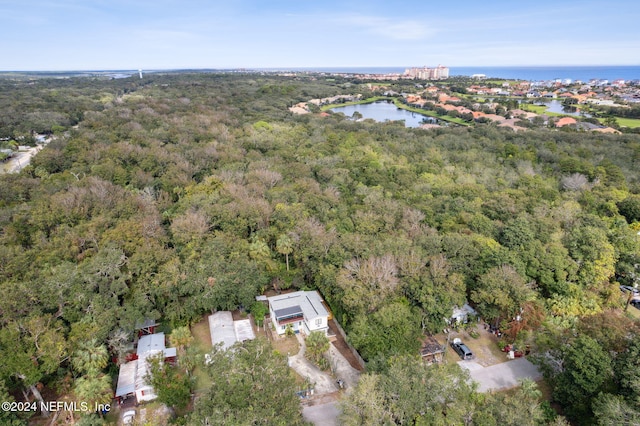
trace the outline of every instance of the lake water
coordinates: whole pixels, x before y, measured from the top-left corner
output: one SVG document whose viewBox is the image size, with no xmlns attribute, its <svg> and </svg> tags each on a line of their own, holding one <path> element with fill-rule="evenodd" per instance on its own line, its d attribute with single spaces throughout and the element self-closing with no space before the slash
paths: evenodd
<svg viewBox="0 0 640 426">
<path fill-rule="evenodd" d="M 430 123 L 435 123 L 437 120 L 432 118 L 396 107 L 392 102 L 382 101 L 372 103 L 353 105 L 331 108 L 331 110 L 337 113 L 342 113 L 346 116 L 351 117 L 355 111 L 361 113 L 363 118 L 372 119 L 379 122 L 392 121 L 397 121 L 401 120 L 405 122 L 405 127 L 419 127 L 425 119 Z"/>
<path fill-rule="evenodd" d="M 547 106 L 547 111 L 549 112 L 560 113 L 574 116 L 578 116 L 591 117 L 591 115 L 586 113 L 582 113 L 574 107 L 567 108 L 563 106 L 562 102 L 558 100 L 551 100 L 546 102 L 542 102 L 543 105 Z"/>
</svg>

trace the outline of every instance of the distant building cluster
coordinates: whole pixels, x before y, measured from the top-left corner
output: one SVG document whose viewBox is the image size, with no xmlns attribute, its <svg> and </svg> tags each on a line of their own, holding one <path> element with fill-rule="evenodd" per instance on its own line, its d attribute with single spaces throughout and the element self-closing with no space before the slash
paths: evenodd
<svg viewBox="0 0 640 426">
<path fill-rule="evenodd" d="M 441 65 L 434 68 L 424 67 L 419 68 L 415 67 L 406 69 L 403 75 L 410 78 L 425 80 L 434 80 L 447 79 L 449 76 L 449 68 Z"/>
</svg>

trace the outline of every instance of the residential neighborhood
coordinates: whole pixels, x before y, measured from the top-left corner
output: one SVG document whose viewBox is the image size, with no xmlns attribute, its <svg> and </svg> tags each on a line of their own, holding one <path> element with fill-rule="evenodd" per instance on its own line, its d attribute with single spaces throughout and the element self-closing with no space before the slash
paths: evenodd
<svg viewBox="0 0 640 426">
<path fill-rule="evenodd" d="M 146 72 L 143 77 L 28 77 L 1 81 L 0 101 L 7 112 L 0 148 L 11 150 L 12 162 L 22 150 L 43 146 L 22 169 L 0 175 L 0 350 L 7 354 L 0 365 L 0 392 L 11 407 L 30 407 L 30 412 L 0 411 L 0 424 L 61 426 L 67 424 L 123 425 L 284 424 L 292 426 L 354 424 L 514 424 L 525 425 L 612 424 L 618 410 L 636 417 L 638 390 L 632 387 L 640 349 L 640 194 L 637 84 L 633 80 L 528 82 L 482 76 L 427 79 L 419 68 L 415 77 L 373 80 L 317 72 L 283 76 L 278 72 Z"/>
<path fill-rule="evenodd" d="M 640 82 L 619 80 L 609 82 L 605 80 L 592 80 L 588 82 L 575 81 L 564 79 L 542 82 L 492 80 L 491 84 L 482 84 L 485 78 L 476 78 L 457 83 L 440 84 L 436 83 L 416 84 L 414 93 L 390 91 L 387 84 L 366 83 L 367 89 L 372 93 L 401 100 L 400 109 L 404 105 L 416 112 L 423 110 L 425 115 L 439 118 L 441 125 L 481 123 L 488 123 L 518 131 L 539 127 L 561 128 L 604 133 L 618 133 L 625 124 L 640 128 L 640 121 L 607 118 L 597 120 L 590 112 L 593 108 L 604 107 L 623 110 L 640 104 Z M 320 107 L 324 112 L 346 103 L 371 102 L 371 96 L 359 93 L 311 100 L 298 103 L 288 109 L 295 114 L 305 114 L 312 111 L 311 106 Z M 434 80 L 413 69 L 402 75 L 406 79 Z M 381 81 L 389 80 L 389 76 L 377 75 L 361 76 L 353 74 L 352 78 Z M 422 128 L 435 128 L 435 124 L 425 124 Z"/>
</svg>

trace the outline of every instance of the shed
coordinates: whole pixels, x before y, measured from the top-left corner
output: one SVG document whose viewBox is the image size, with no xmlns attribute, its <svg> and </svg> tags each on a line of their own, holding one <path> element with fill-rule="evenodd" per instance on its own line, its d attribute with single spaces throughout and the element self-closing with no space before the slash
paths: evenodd
<svg viewBox="0 0 640 426">
<path fill-rule="evenodd" d="M 429 363 L 439 363 L 443 361 L 445 350 L 445 345 L 441 345 L 433 336 L 427 336 L 420 351 L 423 360 Z"/>
<path fill-rule="evenodd" d="M 466 302 L 461 308 L 455 307 L 453 308 L 453 312 L 450 321 L 451 324 L 462 323 L 467 323 L 471 317 L 477 317 L 478 315 L 476 311 Z"/>
<path fill-rule="evenodd" d="M 230 311 L 219 311 L 209 316 L 209 323 L 212 345 L 221 344 L 223 349 L 228 349 L 237 342 L 242 342 L 248 340 L 252 340 L 256 338 L 250 319 L 247 319 L 234 321 Z"/>
<path fill-rule="evenodd" d="M 137 348 L 136 352 L 139 358 L 145 357 L 145 354 L 150 352 L 155 353 L 160 352 L 160 351 L 164 353 L 164 358 L 176 356 L 176 348 L 166 348 L 165 341 L 165 337 L 164 333 L 157 333 L 143 336 L 139 339 Z"/>
<path fill-rule="evenodd" d="M 147 335 L 155 333 L 155 330 L 158 324 L 154 319 L 147 318 L 140 322 L 136 322 L 135 329 L 137 331 L 139 336 Z"/>
</svg>

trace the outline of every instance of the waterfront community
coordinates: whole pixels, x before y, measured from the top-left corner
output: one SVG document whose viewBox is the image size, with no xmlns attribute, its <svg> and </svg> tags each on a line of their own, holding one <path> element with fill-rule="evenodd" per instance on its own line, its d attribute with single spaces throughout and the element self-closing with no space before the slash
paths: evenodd
<svg viewBox="0 0 640 426">
<path fill-rule="evenodd" d="M 562 79 L 535 82 L 517 80 L 487 79 L 486 75 L 461 76 L 442 83 L 432 82 L 448 77 L 448 68 L 440 66 L 436 68 L 409 68 L 402 74 L 354 74 L 349 77 L 366 81 L 366 85 L 359 86 L 364 93 L 309 100 L 290 107 L 290 111 L 299 114 L 310 113 L 313 107 L 319 107 L 324 111 L 339 111 L 343 105 L 391 101 L 398 107 L 428 117 L 437 118 L 439 123 L 465 125 L 491 122 L 498 126 L 520 131 L 536 127 L 546 127 L 612 133 L 619 132 L 622 127 L 628 130 L 640 127 L 640 80 L 609 80 L 593 79 L 587 82 Z M 418 81 L 413 87 L 405 85 L 381 84 L 375 82 L 390 81 Z M 423 128 L 432 128 L 435 124 L 431 123 L 424 123 Z M 349 79 L 344 73 L 334 75 Z"/>
</svg>

